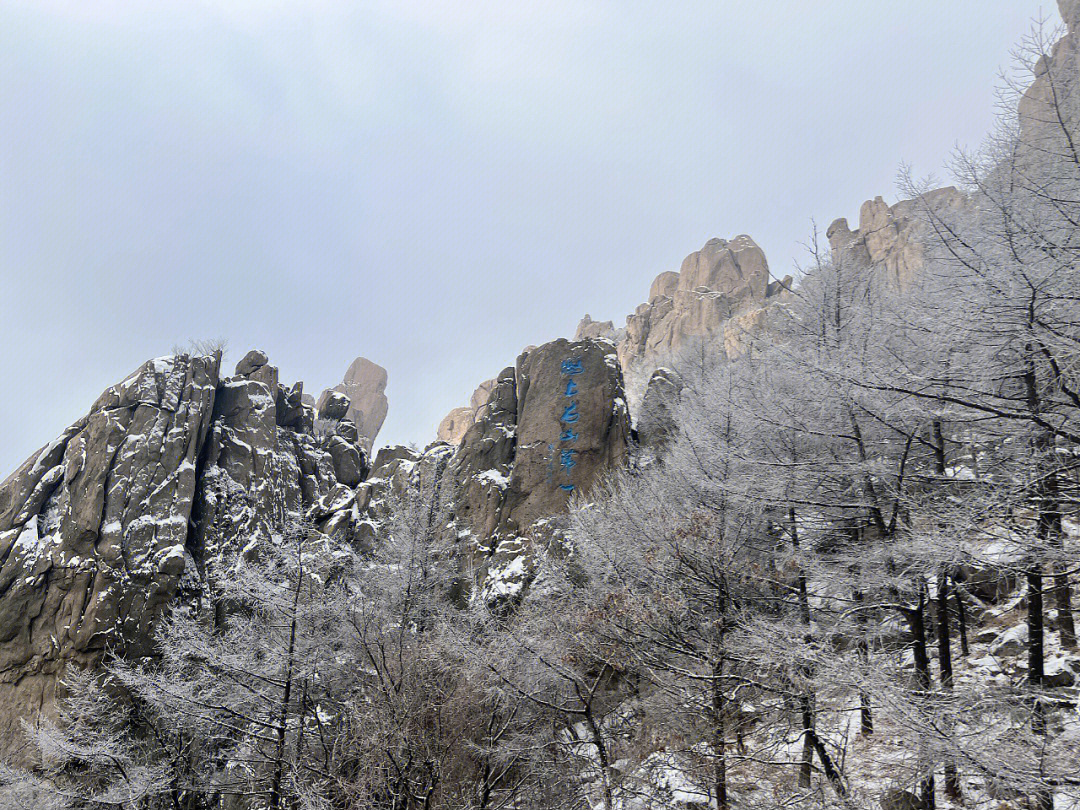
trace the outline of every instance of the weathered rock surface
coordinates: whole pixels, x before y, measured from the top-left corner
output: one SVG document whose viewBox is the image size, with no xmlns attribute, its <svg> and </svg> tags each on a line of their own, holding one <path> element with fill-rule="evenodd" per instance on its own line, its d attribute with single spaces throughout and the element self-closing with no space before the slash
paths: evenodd
<svg viewBox="0 0 1080 810">
<path fill-rule="evenodd" d="M 357 425 L 363 448 L 370 451 L 387 414 L 388 405 L 385 390 L 387 383 L 387 371 L 364 357 L 358 357 L 350 365 L 344 376 L 343 382 L 323 392 L 318 401 L 318 412 L 323 415 L 327 400 L 334 391 L 346 395 L 350 401 L 346 416 Z"/>
<path fill-rule="evenodd" d="M 356 542 L 364 519 L 354 491 L 368 470 L 355 425 L 344 419 L 326 440 L 312 436 L 313 409 L 303 401 L 302 383 L 287 388 L 278 382 L 278 372 L 261 352 L 251 352 L 238 364 L 236 376 L 219 379 L 220 355 L 163 357 L 150 361 L 121 383 L 106 390 L 87 414 L 0 484 L 0 753 L 10 751 L 20 732 L 20 719 L 50 714 L 64 667 L 93 665 L 108 648 L 121 654 L 144 655 L 152 651 L 153 626 L 166 604 L 213 584 L 251 543 L 272 541 L 288 519 L 307 515 L 319 530 L 343 542 Z"/>
<path fill-rule="evenodd" d="M 451 410 L 441 421 L 437 430 L 437 435 L 440 440 L 455 444 L 459 444 L 467 431 L 475 421 L 477 413 L 476 409 L 468 406 L 464 406 Z"/>
<path fill-rule="evenodd" d="M 350 398 L 340 392 L 330 391 L 324 399 L 318 413 L 319 417 L 330 420 L 339 421 L 347 417 L 351 404 Z"/>
<path fill-rule="evenodd" d="M 437 436 L 438 440 L 452 444 L 459 444 L 471 425 L 477 421 L 481 414 L 481 410 L 487 403 L 490 395 L 496 383 L 496 379 L 490 379 L 483 382 L 476 388 L 471 396 L 469 405 L 453 409 L 443 419 L 438 427 Z"/>
<path fill-rule="evenodd" d="M 834 221 L 825 232 L 835 260 L 855 263 L 882 272 L 888 282 L 903 290 L 910 285 L 926 262 L 926 246 L 930 232 L 923 210 L 925 204 L 930 210 L 943 215 L 953 214 L 963 206 L 966 198 L 953 186 L 930 191 L 922 200 L 903 200 L 890 207 L 880 197 L 864 202 L 860 210 L 859 228 L 852 231 L 844 218 Z"/>
<path fill-rule="evenodd" d="M 608 338 L 616 343 L 618 357 L 626 376 L 638 381 L 634 394 L 635 407 L 650 373 L 699 342 L 719 341 L 728 357 L 733 359 L 744 353 L 749 342 L 767 329 L 769 307 L 790 295 L 792 277 L 770 282 L 768 263 L 762 251 L 749 236 L 741 235 L 731 240 L 711 239 L 699 250 L 684 258 L 679 272 L 667 271 L 658 275 L 651 285 L 648 302 L 640 305 L 626 320 L 626 328 L 617 330 L 610 321 L 596 322 L 587 315 L 579 324 L 575 339 Z"/>
<path fill-rule="evenodd" d="M 767 300 L 769 289 L 769 270 L 764 254 L 749 236 L 742 235 L 730 241 L 710 239 L 701 250 L 686 256 L 679 273 L 666 272 L 657 277 L 651 288 L 649 302 L 640 306 L 627 319 L 625 338 L 619 343 L 619 356 L 625 368 L 630 369 L 642 364 L 648 366 L 673 357 L 692 339 L 711 339 L 724 333 L 724 345 L 740 346 L 737 334 L 742 328 L 734 325 L 725 330 L 726 323 L 735 316 L 761 307 Z M 729 342 L 727 330 L 733 332 Z"/>
<path fill-rule="evenodd" d="M 641 444 L 657 453 L 666 445 L 675 434 L 676 428 L 675 415 L 678 399 L 683 387 L 683 382 L 673 370 L 662 367 L 654 371 L 649 380 L 642 401 L 637 421 L 637 430 Z"/>
<path fill-rule="evenodd" d="M 547 519 L 564 512 L 571 496 L 588 492 L 604 472 L 615 468 L 624 461 L 631 437 L 621 369 L 612 342 L 592 340 L 576 341 L 559 340 L 522 353 L 515 366 L 500 373 L 478 420 L 467 431 L 447 467 L 453 525 L 458 539 L 467 541 L 469 548 L 462 553 L 475 559 L 482 591 L 488 597 L 512 597 L 521 592 L 532 573 L 538 545 L 551 540 Z"/>
<path fill-rule="evenodd" d="M 151 360 L 121 383 L 106 390 L 86 415 L 21 467 L 0 486 L 0 732 L 0 748 L 7 749 L 19 732 L 20 719 L 51 711 L 58 679 L 67 663 L 90 664 L 108 647 L 142 655 L 150 650 L 151 627 L 162 606 L 175 597 L 195 568 L 187 543 L 189 522 L 197 486 L 197 465 L 216 401 L 220 356 L 193 357 L 182 355 Z"/>
<path fill-rule="evenodd" d="M 288 523 L 303 516 L 332 541 L 364 548 L 399 496 L 420 491 L 448 512 L 448 522 L 437 527 L 460 541 L 488 596 L 511 596 L 524 587 L 535 562 L 530 553 L 544 536 L 546 519 L 563 511 L 572 493 L 587 492 L 604 471 L 620 464 L 627 451 L 629 428 L 619 367 L 612 342 L 561 340 L 521 354 L 517 364 L 477 390 L 470 405 L 478 413 L 458 447 L 439 441 L 420 452 L 398 446 L 381 450 L 372 475 L 348 396 L 332 391 L 323 398 L 323 414 L 337 419 L 314 432 L 315 411 L 304 398 L 302 384 L 282 385 L 277 368 L 259 351 L 244 356 L 233 377 L 219 378 L 220 356 L 158 358 L 103 394 L 87 415 L 27 462 L 0 486 L 0 752 L 9 750 L 20 733 L 19 720 L 51 713 L 59 679 L 68 665 L 93 666 L 108 647 L 122 654 L 145 655 L 152 651 L 153 628 L 165 605 L 214 587 L 260 543 L 275 543 Z"/>
<path fill-rule="evenodd" d="M 621 370 L 610 343 L 598 341 L 571 342 L 558 339 L 520 357 L 517 366 L 517 426 L 515 455 L 504 508 L 504 530 L 516 531 L 538 519 L 562 510 L 570 494 L 587 493 L 603 471 L 615 467 L 624 459 L 629 438 L 629 424 Z"/>
<path fill-rule="evenodd" d="M 615 329 L 612 321 L 593 321 L 587 313 L 579 323 L 575 333 L 574 340 L 578 341 L 588 339 L 606 339 L 617 340 L 617 330 Z"/>
</svg>

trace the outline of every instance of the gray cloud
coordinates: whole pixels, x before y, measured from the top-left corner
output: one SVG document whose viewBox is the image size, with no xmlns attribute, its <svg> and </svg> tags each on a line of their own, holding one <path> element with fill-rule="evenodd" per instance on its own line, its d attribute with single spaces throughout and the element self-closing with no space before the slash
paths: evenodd
<svg viewBox="0 0 1080 810">
<path fill-rule="evenodd" d="M 923 172 L 939 171 L 955 143 L 975 144 L 991 125 L 996 73 L 1044 3 L 1031 0 L 864 2 L 492 2 L 76 2 L 12 0 L 0 7 L 0 281 L 0 467 L 5 473 L 85 411 L 96 395 L 143 361 L 193 337 L 225 336 L 235 358 L 254 345 L 314 392 L 339 380 L 350 359 L 360 353 L 390 369 L 390 413 L 381 441 L 429 441 L 441 414 L 465 400 L 475 383 L 511 363 L 522 346 L 571 332 L 581 314 L 620 319 L 644 298 L 652 278 L 712 237 L 748 232 L 766 249 L 775 273 L 789 272 L 815 219 L 822 228 L 836 216 L 854 217 L 863 198 L 890 193 L 900 160 Z"/>
</svg>

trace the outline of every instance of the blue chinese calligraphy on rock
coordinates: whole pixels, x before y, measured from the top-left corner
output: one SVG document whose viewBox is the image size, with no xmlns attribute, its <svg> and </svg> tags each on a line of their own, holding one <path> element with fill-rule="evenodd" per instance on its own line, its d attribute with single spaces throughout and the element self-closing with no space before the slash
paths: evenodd
<svg viewBox="0 0 1080 810">
<path fill-rule="evenodd" d="M 568 471 L 577 465 L 576 456 L 579 451 L 565 449 L 560 451 L 560 465 Z"/>
<path fill-rule="evenodd" d="M 564 375 L 575 375 L 583 373 L 583 366 L 581 358 L 570 358 L 563 361 L 561 365 L 561 373 Z"/>
<path fill-rule="evenodd" d="M 562 430 L 559 439 L 560 442 L 576 443 L 579 438 L 579 434 L 571 428 L 567 427 Z"/>
<path fill-rule="evenodd" d="M 567 381 L 565 392 L 564 391 L 564 396 L 568 397 L 572 397 L 578 393 L 578 388 L 575 380 L 571 379 Z"/>
<path fill-rule="evenodd" d="M 560 421 L 565 424 L 576 424 L 580 419 L 580 415 L 577 409 L 577 403 L 574 401 L 564 408 L 564 410 L 560 418 Z"/>
</svg>

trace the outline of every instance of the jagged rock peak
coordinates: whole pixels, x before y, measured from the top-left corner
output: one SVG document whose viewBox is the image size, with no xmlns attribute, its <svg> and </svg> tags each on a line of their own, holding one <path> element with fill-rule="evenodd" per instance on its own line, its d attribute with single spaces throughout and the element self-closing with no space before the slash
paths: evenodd
<svg viewBox="0 0 1080 810">
<path fill-rule="evenodd" d="M 0 750 L 10 750 L 22 717 L 52 710 L 58 679 L 67 663 L 92 664 L 108 646 L 120 652 L 149 653 L 152 624 L 162 605 L 173 599 L 196 569 L 188 544 L 188 528 L 197 488 L 201 451 L 211 426 L 219 380 L 220 355 L 192 356 L 186 354 L 147 361 L 122 382 L 107 389 L 84 417 L 25 463 L 0 486 L 0 708 Z"/>
<path fill-rule="evenodd" d="M 614 340 L 616 337 L 616 330 L 612 321 L 593 321 L 589 314 L 586 314 L 579 323 L 575 333 L 574 340 L 576 341 L 601 338 Z"/>
<path fill-rule="evenodd" d="M 350 403 L 346 414 L 347 418 L 356 424 L 363 447 L 370 451 L 387 414 L 388 404 L 385 392 L 388 378 L 386 369 L 363 357 L 358 357 L 349 365 L 342 382 L 323 392 L 318 401 L 319 417 L 330 418 L 324 411 L 332 393 L 336 392 L 346 395 Z"/>
<path fill-rule="evenodd" d="M 455 445 L 459 444 L 470 426 L 477 421 L 495 386 L 495 378 L 483 381 L 474 391 L 470 398 L 469 404 L 452 410 L 440 422 L 437 433 L 438 440 Z"/>
<path fill-rule="evenodd" d="M 341 542 L 356 542 L 363 519 L 354 489 L 367 474 L 367 458 L 353 422 L 340 419 L 332 435 L 317 437 L 313 431 L 314 411 L 304 400 L 301 382 L 286 389 L 263 352 L 251 352 L 239 363 L 234 377 L 220 377 L 220 352 L 205 357 L 183 354 L 149 360 L 123 381 L 106 389 L 86 414 L 0 484 L 0 756 L 17 751 L 21 719 L 52 713 L 58 682 L 68 665 L 93 666 L 107 648 L 120 654 L 142 656 L 152 652 L 153 628 L 165 605 L 211 586 L 229 573 L 229 565 L 248 543 L 271 540 L 289 516 L 309 518 L 316 529 Z"/>
<path fill-rule="evenodd" d="M 625 329 L 614 333 L 620 361 L 626 371 L 655 368 L 677 355 L 691 340 L 719 338 L 730 356 L 736 356 L 742 352 L 748 339 L 765 325 L 766 318 L 757 312 L 790 289 L 791 277 L 771 283 L 768 265 L 764 254 L 750 236 L 740 235 L 730 240 L 714 238 L 684 259 L 678 272 L 668 271 L 659 274 L 651 285 L 648 300 L 627 317 Z M 579 336 L 587 335 L 595 322 L 587 318 L 579 328 Z"/>
<path fill-rule="evenodd" d="M 954 187 L 945 187 L 928 192 L 922 200 L 903 200 L 889 207 L 880 196 L 863 203 L 860 210 L 859 227 L 853 231 L 845 218 L 838 219 L 831 224 L 826 232 L 834 260 L 853 262 L 882 271 L 889 282 L 903 289 L 910 284 L 925 264 L 925 248 L 928 227 L 920 209 L 924 204 L 939 212 L 954 211 L 965 205 L 965 196 Z"/>
</svg>

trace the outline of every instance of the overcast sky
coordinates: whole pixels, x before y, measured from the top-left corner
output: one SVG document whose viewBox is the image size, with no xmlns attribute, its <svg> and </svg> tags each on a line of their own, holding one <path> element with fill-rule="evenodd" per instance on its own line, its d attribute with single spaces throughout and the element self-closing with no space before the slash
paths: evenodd
<svg viewBox="0 0 1080 810">
<path fill-rule="evenodd" d="M 99 393 L 147 360 L 191 339 L 227 338 L 230 368 L 252 346 L 265 350 L 288 383 L 301 378 L 312 393 L 339 381 L 352 358 L 361 354 L 389 369 L 389 416 L 377 443 L 431 441 L 440 418 L 529 345 L 571 334 L 583 313 L 620 323 L 647 296 L 651 280 L 711 238 L 748 233 L 764 248 L 775 274 L 790 273 L 815 220 L 822 230 L 839 215 L 856 223 L 861 201 L 880 194 L 892 201 L 899 164 L 939 175 L 956 144 L 976 145 L 991 126 L 998 73 L 1036 16 L 1058 23 L 1053 0 L 671 0 L 664 2 L 565 0 L 356 0 L 347 3 L 258 0 L 47 1 L 3 0 L 0 11 L 0 478 L 87 410 Z"/>
</svg>

